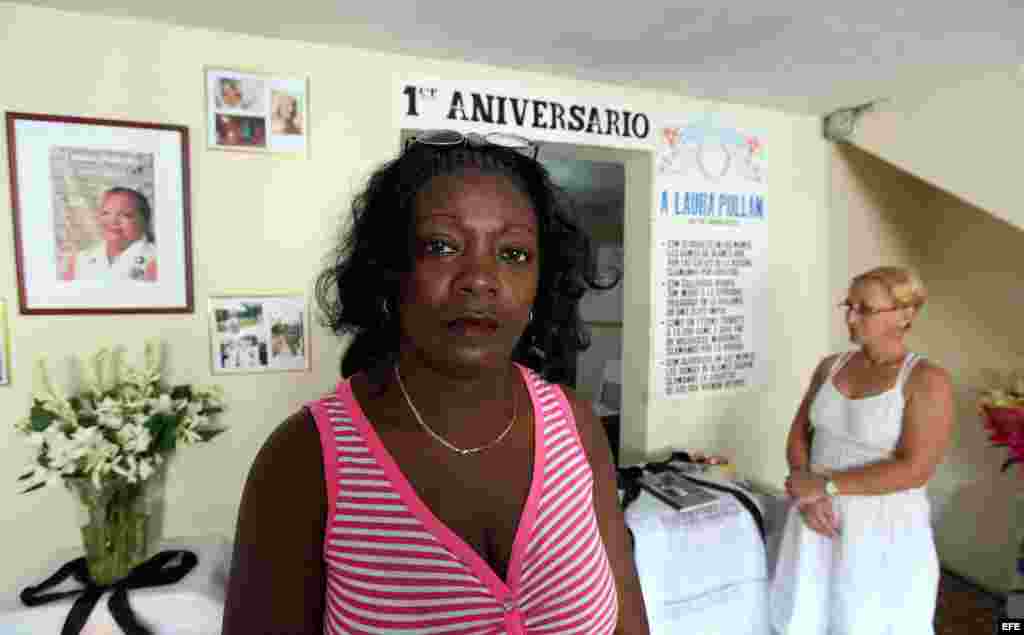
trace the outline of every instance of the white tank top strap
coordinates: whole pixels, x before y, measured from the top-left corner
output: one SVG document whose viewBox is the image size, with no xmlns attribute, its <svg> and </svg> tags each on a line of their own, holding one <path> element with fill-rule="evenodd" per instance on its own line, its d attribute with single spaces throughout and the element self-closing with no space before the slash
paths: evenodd
<svg viewBox="0 0 1024 635">
<path fill-rule="evenodd" d="M 838 355 L 829 372 L 828 381 L 832 381 L 837 373 L 841 370 L 853 355 L 855 351 L 847 351 Z"/>
<path fill-rule="evenodd" d="M 903 388 L 912 371 L 913 367 L 924 357 L 912 352 L 908 352 L 901 367 L 897 382 L 897 386 L 901 389 Z"/>
</svg>

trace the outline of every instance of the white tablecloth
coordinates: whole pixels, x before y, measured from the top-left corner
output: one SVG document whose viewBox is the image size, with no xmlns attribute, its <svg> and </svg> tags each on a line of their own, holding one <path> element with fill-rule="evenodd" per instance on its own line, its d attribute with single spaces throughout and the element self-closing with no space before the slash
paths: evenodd
<svg viewBox="0 0 1024 635">
<path fill-rule="evenodd" d="M 650 623 L 652 635 L 686 633 L 690 635 L 768 635 L 767 595 L 769 571 L 765 545 L 753 517 L 732 495 L 710 490 L 720 497 L 720 510 L 716 513 L 677 511 L 644 490 L 625 512 L 626 520 L 635 535 L 635 558 Z M 763 502 L 755 497 L 755 502 L 763 507 Z"/>
<path fill-rule="evenodd" d="M 136 616 L 151 627 L 156 635 L 216 635 L 220 633 L 230 556 L 229 542 L 220 537 L 207 537 L 170 539 L 164 541 L 157 550 L 186 549 L 197 553 L 199 563 L 184 579 L 172 585 L 131 590 L 128 594 L 129 602 Z M 76 596 L 32 608 L 22 605 L 18 595 L 24 589 L 38 584 L 57 571 L 60 566 L 82 555 L 81 550 L 69 549 L 56 552 L 48 562 L 41 563 L 37 569 L 25 573 L 14 588 L 4 590 L 0 597 L 0 635 L 39 635 L 59 634 Z M 99 599 L 80 635 L 119 635 L 123 632 L 116 624 L 106 604 L 111 594 L 107 593 Z M 70 590 L 80 586 L 73 579 L 48 591 Z"/>
</svg>

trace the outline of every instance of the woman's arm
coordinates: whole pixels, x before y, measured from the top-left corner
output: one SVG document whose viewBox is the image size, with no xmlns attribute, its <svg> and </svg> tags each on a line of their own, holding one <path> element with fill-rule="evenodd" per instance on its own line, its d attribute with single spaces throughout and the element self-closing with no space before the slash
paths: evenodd
<svg viewBox="0 0 1024 635">
<path fill-rule="evenodd" d="M 325 581 L 323 545 L 327 506 L 321 445 L 316 425 L 308 411 L 303 410 L 288 419 L 274 431 L 259 452 L 249 473 L 241 501 L 222 630 L 223 635 L 262 633 L 316 635 L 323 633 Z"/>
<path fill-rule="evenodd" d="M 594 414 L 589 404 L 579 399 L 571 389 L 562 387 L 571 406 L 581 440 L 594 476 L 594 501 L 599 529 L 615 579 L 619 603 L 619 619 L 615 634 L 620 635 L 648 635 L 650 631 L 643 597 L 623 514 L 618 500 L 615 468 L 612 462 L 612 454 L 603 426 Z"/>
<path fill-rule="evenodd" d="M 810 466 L 810 420 L 809 413 L 811 404 L 827 377 L 832 366 L 837 358 L 836 354 L 822 359 L 815 371 L 792 423 L 788 436 L 786 449 L 787 461 L 791 472 L 796 472 L 808 470 Z"/>
<path fill-rule="evenodd" d="M 861 467 L 832 472 L 831 477 L 841 495 L 881 495 L 924 486 L 932 476 L 938 464 L 942 461 L 950 441 L 954 424 L 953 411 L 952 382 L 948 371 L 923 360 L 915 366 L 905 387 L 906 399 L 900 440 L 891 458 Z M 792 488 L 803 503 L 824 497 L 824 477 L 820 475 L 804 475 L 799 478 L 793 477 Z"/>
<path fill-rule="evenodd" d="M 810 428 L 810 407 L 815 397 L 828 377 L 831 369 L 839 355 L 833 355 L 825 358 L 818 364 L 792 423 L 787 441 L 787 459 L 791 474 L 787 481 L 787 491 L 790 491 L 790 483 L 794 473 L 807 472 L 810 468 L 811 443 Z M 839 527 L 839 522 L 830 500 L 821 500 L 798 506 L 802 520 L 808 528 L 824 536 L 831 538 L 836 537 Z"/>
</svg>

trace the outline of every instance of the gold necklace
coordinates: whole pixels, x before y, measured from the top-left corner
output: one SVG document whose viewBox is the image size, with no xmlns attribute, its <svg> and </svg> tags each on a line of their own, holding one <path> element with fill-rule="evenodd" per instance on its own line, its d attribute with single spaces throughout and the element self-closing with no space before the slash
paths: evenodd
<svg viewBox="0 0 1024 635">
<path fill-rule="evenodd" d="M 501 442 L 513 427 L 517 419 L 518 401 L 515 388 L 513 390 L 513 415 L 509 424 L 495 439 L 488 443 L 477 447 L 464 449 L 456 446 L 431 429 L 424 421 L 412 401 L 403 383 L 397 363 L 394 367 L 395 373 L 400 389 L 418 424 L 432 437 L 447 448 L 462 456 L 476 453 L 490 448 Z"/>
<path fill-rule="evenodd" d="M 882 361 L 877 362 L 873 361 L 871 357 L 865 352 L 864 355 L 865 358 L 868 362 L 868 367 L 883 367 L 897 364 L 898 362 L 902 362 L 906 357 L 907 353 L 905 352 L 899 356 L 891 360 L 882 362 Z"/>
</svg>

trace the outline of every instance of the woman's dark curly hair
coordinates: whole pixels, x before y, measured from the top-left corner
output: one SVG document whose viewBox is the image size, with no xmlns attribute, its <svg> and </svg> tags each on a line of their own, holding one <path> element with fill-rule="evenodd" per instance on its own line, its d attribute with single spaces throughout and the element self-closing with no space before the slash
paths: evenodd
<svg viewBox="0 0 1024 635">
<path fill-rule="evenodd" d="M 532 319 L 513 352 L 512 359 L 536 371 L 551 382 L 565 381 L 576 353 L 590 347 L 590 335 L 579 314 L 579 301 L 589 289 L 609 289 L 619 282 L 622 272 L 616 271 L 607 283 L 599 279 L 590 239 L 578 224 L 568 195 L 551 181 L 549 173 L 538 161 L 515 150 L 492 145 L 441 147 L 412 142 L 401 155 L 378 168 L 371 176 L 365 189 L 353 199 L 352 223 L 330 255 L 330 264 L 316 278 L 315 293 L 324 324 L 338 334 L 355 333 L 356 337 L 340 365 L 343 378 L 397 359 L 400 335 L 397 311 L 400 283 L 414 265 L 409 242 L 416 194 L 436 175 L 457 175 L 468 170 L 505 176 L 529 197 L 538 220 L 539 281 Z"/>
</svg>

